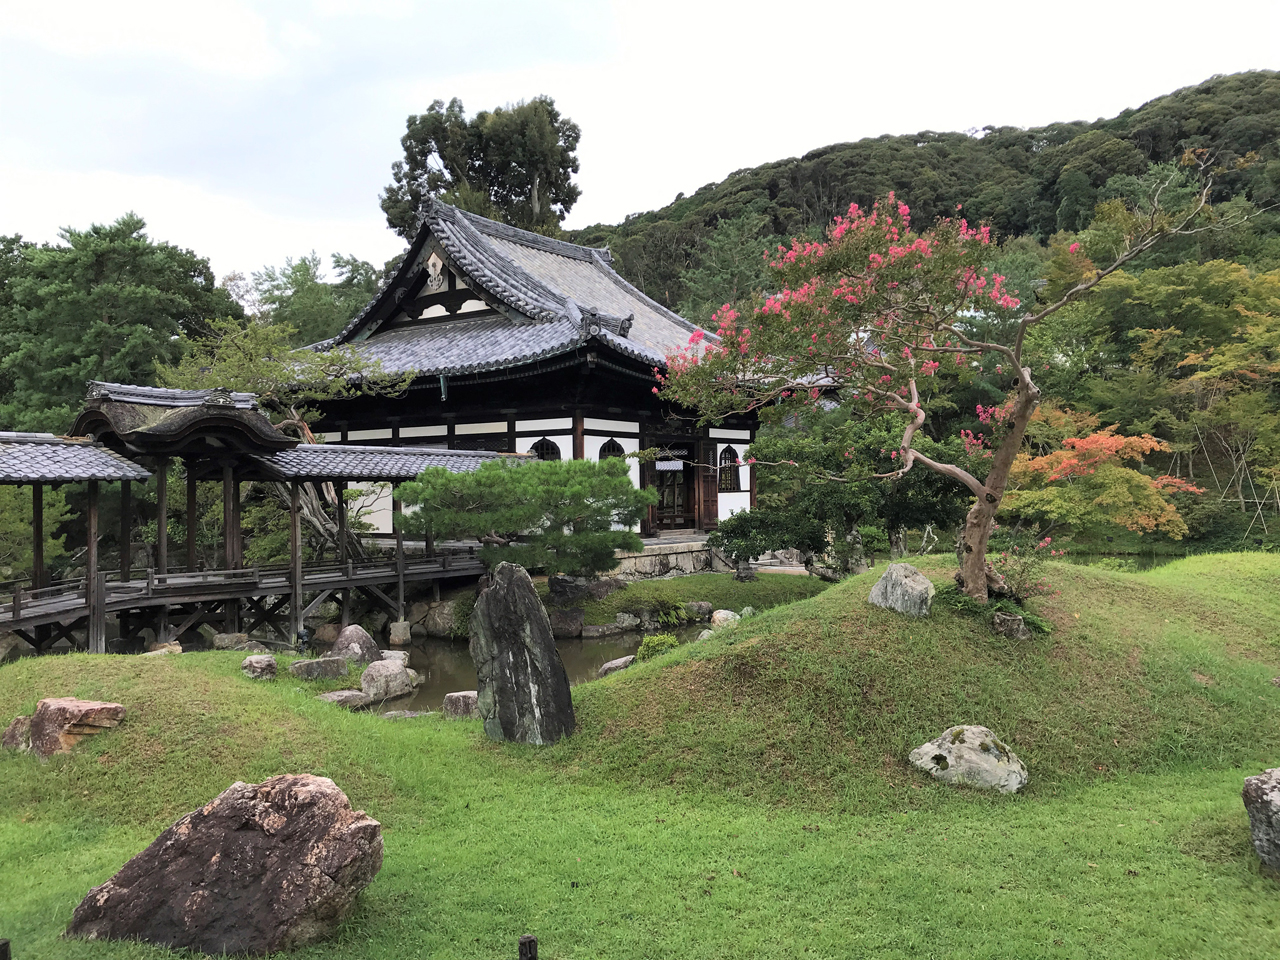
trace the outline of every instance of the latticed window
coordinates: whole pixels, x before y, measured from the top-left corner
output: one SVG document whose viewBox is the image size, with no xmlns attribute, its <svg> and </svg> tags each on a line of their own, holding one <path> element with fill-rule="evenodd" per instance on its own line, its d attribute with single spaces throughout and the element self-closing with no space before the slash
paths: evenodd
<svg viewBox="0 0 1280 960">
<path fill-rule="evenodd" d="M 741 492 L 740 468 L 738 464 L 738 454 L 733 446 L 726 446 L 719 455 L 719 465 L 718 488 L 720 492 Z"/>
<path fill-rule="evenodd" d="M 611 438 L 601 446 L 599 453 L 599 460 L 603 460 L 609 458 L 621 458 L 625 457 L 625 451 L 621 444 L 615 439 Z"/>
<path fill-rule="evenodd" d="M 561 453 L 560 449 L 556 443 L 544 437 L 533 444 L 530 450 L 539 460 L 550 461 L 557 461 L 561 460 Z"/>
</svg>

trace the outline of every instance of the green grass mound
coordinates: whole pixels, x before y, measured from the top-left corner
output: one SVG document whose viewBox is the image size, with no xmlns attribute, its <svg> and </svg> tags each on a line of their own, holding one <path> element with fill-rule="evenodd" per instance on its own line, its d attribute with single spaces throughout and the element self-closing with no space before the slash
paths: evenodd
<svg viewBox="0 0 1280 960">
<path fill-rule="evenodd" d="M 1189 767 L 1217 769 L 1275 761 L 1280 755 L 1280 689 L 1270 681 L 1280 673 L 1280 558 L 1260 553 L 1188 558 L 1144 574 L 1113 573 L 1065 564 L 1052 564 L 1048 574 L 1061 595 L 1034 604 L 1053 629 L 1021 644 L 994 635 L 986 618 L 936 601 L 930 618 L 915 621 L 873 606 L 866 599 L 881 569 L 847 581 L 811 599 L 773 610 L 576 692 L 580 735 L 556 748 L 557 760 L 623 780 L 854 811 L 944 800 L 904 761 L 909 750 L 957 723 L 983 724 L 995 730 L 1028 763 L 1033 793 L 1116 774 L 1170 772 Z M 954 566 L 935 557 L 919 564 L 944 591 Z"/>
</svg>

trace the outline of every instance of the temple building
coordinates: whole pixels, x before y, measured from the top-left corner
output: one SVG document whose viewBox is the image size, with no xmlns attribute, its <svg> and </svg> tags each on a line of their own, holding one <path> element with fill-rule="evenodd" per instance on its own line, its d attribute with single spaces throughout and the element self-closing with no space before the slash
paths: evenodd
<svg viewBox="0 0 1280 960">
<path fill-rule="evenodd" d="M 750 507 L 754 498 L 754 470 L 739 463 L 754 435 L 754 417 L 729 418 L 714 427 L 699 427 L 695 413 L 664 402 L 654 392 L 668 352 L 687 345 L 697 326 L 650 299 L 612 270 L 609 250 L 579 246 L 511 227 L 432 201 L 399 269 L 374 299 L 338 336 L 315 347 L 322 350 L 346 344 L 379 362 L 386 373 L 413 375 L 402 397 L 359 397 L 326 403 L 318 429 L 330 443 L 435 446 L 456 450 L 531 453 L 543 459 L 600 459 L 657 448 L 656 461 L 632 464 L 633 481 L 660 494 L 641 530 L 648 535 L 666 530 L 706 531 L 731 514 Z"/>
</svg>

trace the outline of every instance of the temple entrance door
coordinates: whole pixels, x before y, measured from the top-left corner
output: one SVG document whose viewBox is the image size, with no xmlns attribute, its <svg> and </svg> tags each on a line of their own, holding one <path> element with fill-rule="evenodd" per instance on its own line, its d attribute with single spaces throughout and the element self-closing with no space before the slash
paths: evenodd
<svg viewBox="0 0 1280 960">
<path fill-rule="evenodd" d="M 694 526 L 694 501 L 692 488 L 692 472 L 681 461 L 658 461 L 655 472 L 655 487 L 659 498 L 655 510 L 655 525 L 661 529 L 671 529 L 690 528 Z"/>
</svg>

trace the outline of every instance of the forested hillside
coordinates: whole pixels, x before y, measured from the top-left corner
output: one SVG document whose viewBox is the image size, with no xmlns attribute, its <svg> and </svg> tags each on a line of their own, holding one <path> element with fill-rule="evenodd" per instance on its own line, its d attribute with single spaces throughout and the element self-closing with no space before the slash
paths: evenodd
<svg viewBox="0 0 1280 960">
<path fill-rule="evenodd" d="M 632 215 L 618 225 L 598 224 L 572 233 L 575 242 L 610 246 L 621 272 L 657 300 L 702 318 L 753 276 L 764 241 L 818 232 L 853 202 L 866 206 L 892 189 L 910 206 L 917 223 L 927 223 L 962 206 L 968 219 L 989 221 L 1000 238 L 1030 236 L 1043 243 L 1057 232 L 1087 228 L 1097 202 L 1117 188 L 1116 178 L 1142 175 L 1150 165 L 1176 160 L 1186 148 L 1203 147 L 1216 151 L 1225 167 L 1256 153 L 1256 162 L 1222 176 L 1216 201 L 1234 197 L 1265 205 L 1280 193 L 1280 72 L 1259 71 L 1209 79 L 1108 119 L 1055 123 L 1036 129 L 992 125 L 973 133 L 923 131 L 914 135 L 884 136 L 818 148 L 804 155 L 734 172 L 658 210 Z M 1280 263 L 1280 249 L 1267 244 L 1266 249 L 1248 251 L 1265 269 Z M 1254 228 L 1268 235 L 1280 232 L 1280 223 L 1273 218 Z M 1223 253 L 1205 250 L 1207 259 Z M 753 252 L 745 262 L 744 245 Z"/>
</svg>

